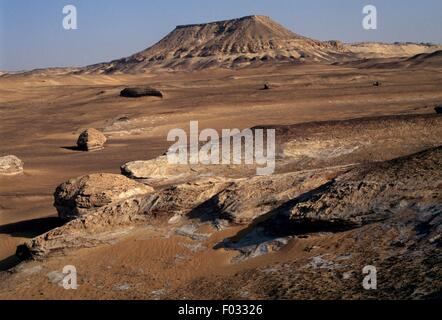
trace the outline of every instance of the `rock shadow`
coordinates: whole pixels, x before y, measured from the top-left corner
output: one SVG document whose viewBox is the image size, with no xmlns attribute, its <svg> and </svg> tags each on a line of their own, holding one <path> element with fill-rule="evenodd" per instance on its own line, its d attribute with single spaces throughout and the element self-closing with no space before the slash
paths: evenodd
<svg viewBox="0 0 442 320">
<path fill-rule="evenodd" d="M 13 237 L 28 238 L 33 238 L 38 236 L 58 227 L 62 226 L 65 223 L 57 217 L 49 217 L 47 218 L 43 218 L 24 221 L 4 225 L 0 226 L 0 234 L 7 234 Z"/>
<path fill-rule="evenodd" d="M 64 146 L 62 147 L 60 148 L 62 149 L 72 151 L 81 152 L 85 151 L 77 146 Z"/>
<path fill-rule="evenodd" d="M 20 258 L 15 255 L 13 255 L 0 261 L 0 272 L 7 271 L 16 266 L 22 261 Z"/>
<path fill-rule="evenodd" d="M 63 225 L 65 223 L 57 217 L 49 217 L 47 218 L 35 219 L 31 220 L 8 224 L 0 226 L 0 234 L 6 234 L 12 237 L 27 238 L 31 239 Z M 17 265 L 28 257 L 18 254 L 22 245 L 17 247 L 17 253 L 0 261 L 0 272 L 9 270 Z"/>
</svg>

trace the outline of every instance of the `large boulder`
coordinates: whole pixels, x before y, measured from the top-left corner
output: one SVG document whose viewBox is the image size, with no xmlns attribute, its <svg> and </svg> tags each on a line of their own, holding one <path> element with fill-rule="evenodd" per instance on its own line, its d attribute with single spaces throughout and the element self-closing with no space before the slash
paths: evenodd
<svg viewBox="0 0 442 320">
<path fill-rule="evenodd" d="M 99 208 L 112 204 L 116 204 L 134 197 L 154 192 L 153 188 L 132 180 L 121 175 L 111 174 L 92 174 L 72 179 L 58 186 L 54 194 L 54 205 L 58 212 L 59 218 L 71 220 L 95 211 Z"/>
<path fill-rule="evenodd" d="M 77 145 L 80 150 L 89 151 L 95 151 L 103 149 L 107 139 L 104 134 L 97 130 L 93 128 L 89 128 L 81 133 L 78 139 L 77 144 Z"/>
<path fill-rule="evenodd" d="M 163 94 L 161 91 L 151 87 L 147 86 L 141 86 L 139 87 L 133 87 L 125 88 L 125 89 L 121 91 L 120 95 L 123 97 L 134 98 L 147 96 L 151 96 L 163 98 Z"/>
<path fill-rule="evenodd" d="M 24 162 L 20 159 L 17 157 L 13 155 L 10 155 L 6 156 L 0 157 L 0 175 L 14 175 L 19 174 L 23 172 L 23 168 Z"/>
</svg>

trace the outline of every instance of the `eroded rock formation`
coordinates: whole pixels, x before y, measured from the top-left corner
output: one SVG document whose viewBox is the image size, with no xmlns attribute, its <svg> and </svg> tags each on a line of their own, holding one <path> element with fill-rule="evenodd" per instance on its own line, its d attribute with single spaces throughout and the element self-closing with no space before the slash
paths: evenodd
<svg viewBox="0 0 442 320">
<path fill-rule="evenodd" d="M 99 208 L 112 204 L 116 204 L 127 199 L 137 196 L 147 194 L 153 192 L 153 188 L 129 179 L 121 175 L 109 174 L 94 174 L 72 179 L 58 186 L 54 194 L 54 205 L 58 212 L 60 218 L 65 219 L 73 219 L 90 213 L 95 211 Z"/>
</svg>

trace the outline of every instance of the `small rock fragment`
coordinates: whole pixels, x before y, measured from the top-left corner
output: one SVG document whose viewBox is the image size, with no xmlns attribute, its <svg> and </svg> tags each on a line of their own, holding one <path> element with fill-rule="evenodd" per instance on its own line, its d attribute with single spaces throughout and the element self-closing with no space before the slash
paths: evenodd
<svg viewBox="0 0 442 320">
<path fill-rule="evenodd" d="M 104 134 L 97 130 L 93 128 L 89 128 L 81 133 L 78 139 L 77 144 L 77 145 L 80 150 L 87 151 L 95 151 L 103 149 L 107 139 Z"/>
<path fill-rule="evenodd" d="M 22 160 L 17 157 L 13 155 L 7 155 L 9 156 L 0 157 L 0 175 L 15 175 L 23 173 L 23 169 L 24 163 Z"/>
</svg>

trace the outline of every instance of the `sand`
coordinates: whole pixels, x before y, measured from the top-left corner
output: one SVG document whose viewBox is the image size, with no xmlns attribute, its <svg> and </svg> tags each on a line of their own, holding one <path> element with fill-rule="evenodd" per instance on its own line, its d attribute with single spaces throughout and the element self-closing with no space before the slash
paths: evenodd
<svg viewBox="0 0 442 320">
<path fill-rule="evenodd" d="M 335 120 L 384 115 L 433 113 L 434 105 L 442 102 L 442 70 L 435 68 L 420 69 L 364 70 L 336 66 L 308 65 L 272 66 L 239 70 L 207 70 L 195 72 L 161 72 L 136 75 L 59 75 L 44 77 L 29 75 L 0 76 L 1 155 L 14 154 L 25 162 L 25 174 L 12 177 L 0 177 L 0 270 L 6 270 L 17 262 L 13 256 L 17 245 L 52 228 L 56 214 L 52 195 L 57 185 L 73 177 L 99 172 L 119 173 L 121 165 L 129 161 L 153 159 L 165 152 L 169 144 L 165 139 L 170 128 L 188 128 L 189 120 L 198 120 L 201 128 L 245 128 L 257 125 L 290 124 L 314 121 Z M 18 284 L 7 278 L 0 288 L 0 298 L 48 298 L 52 299 L 89 298 L 168 298 L 167 293 L 201 276 L 217 277 L 245 270 L 252 265 L 267 265 L 272 261 L 284 261 L 295 255 L 302 255 L 309 242 L 294 245 L 284 251 L 241 264 L 231 264 L 232 252 L 212 249 L 214 245 L 225 237 L 235 234 L 238 229 L 228 229 L 227 234 L 217 233 L 200 244 L 208 250 L 193 252 L 182 245 L 190 240 L 176 235 L 165 236 L 167 228 L 159 226 L 157 230 L 145 227 L 130 233 L 115 243 L 95 248 L 80 249 L 65 256 L 54 257 L 42 263 L 32 262 L 25 268 L 37 267 L 29 272 L 29 281 Z M 108 143 L 103 151 L 87 153 L 72 150 L 79 133 L 89 127 L 100 129 L 108 136 Z M 61 269 L 66 264 L 77 265 L 82 276 L 79 291 L 66 291 L 49 281 L 47 273 Z M 119 93 L 125 86 L 148 84 L 165 92 L 165 99 L 149 97 L 134 100 L 120 97 Z M 272 89 L 267 91 L 260 90 L 265 82 L 270 82 Z M 373 87 L 375 81 L 381 81 L 382 87 Z"/>
</svg>

